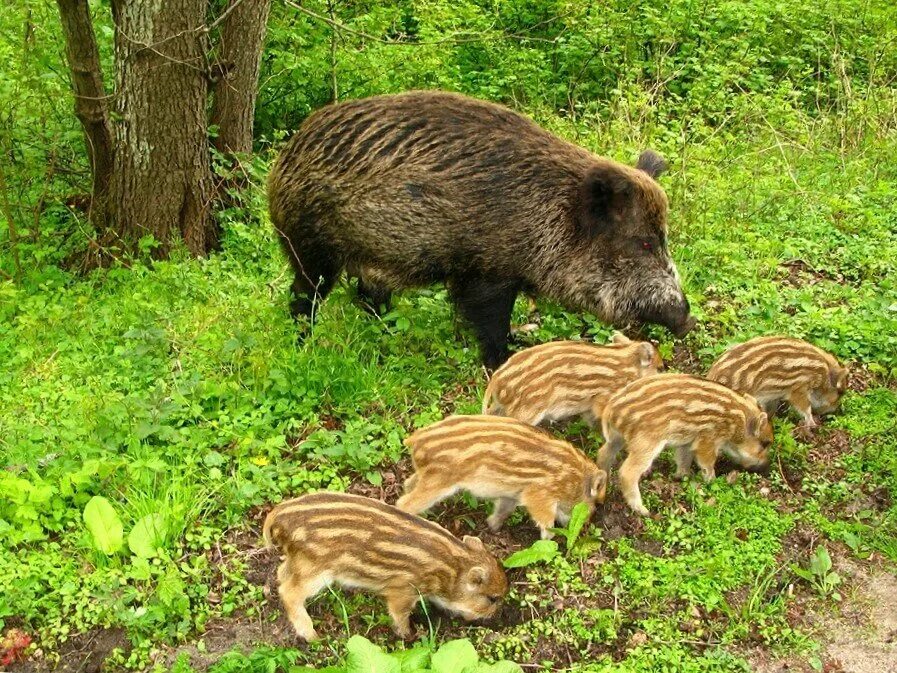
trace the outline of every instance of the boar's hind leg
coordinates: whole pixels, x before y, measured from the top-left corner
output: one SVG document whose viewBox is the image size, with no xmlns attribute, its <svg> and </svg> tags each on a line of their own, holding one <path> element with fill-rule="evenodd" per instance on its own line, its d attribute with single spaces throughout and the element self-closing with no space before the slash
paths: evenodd
<svg viewBox="0 0 897 673">
<path fill-rule="evenodd" d="M 514 303 L 519 287 L 518 283 L 504 283 L 478 278 L 453 280 L 450 284 L 451 296 L 460 313 L 473 327 L 479 342 L 483 363 L 487 369 L 494 370 L 508 358 L 508 341 L 511 315 Z"/>
</svg>

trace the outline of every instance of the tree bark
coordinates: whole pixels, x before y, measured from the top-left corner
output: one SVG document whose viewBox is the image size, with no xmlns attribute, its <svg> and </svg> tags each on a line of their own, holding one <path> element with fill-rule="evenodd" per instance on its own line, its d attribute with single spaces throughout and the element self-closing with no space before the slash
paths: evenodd
<svg viewBox="0 0 897 673">
<path fill-rule="evenodd" d="M 254 118 L 261 58 L 271 0 L 230 0 L 220 34 L 218 57 L 223 75 L 216 85 L 211 118 L 211 123 L 219 128 L 214 142 L 215 148 L 224 153 L 248 153 L 252 151 Z"/>
<path fill-rule="evenodd" d="M 131 243 L 151 234 L 161 245 L 153 254 L 158 257 L 167 256 L 171 244 L 180 234 L 192 254 L 203 255 L 218 243 L 210 208 L 213 193 L 207 135 L 208 65 L 206 61 L 208 50 L 205 27 L 207 0 L 166 0 L 160 3 L 141 0 L 112 0 L 115 28 L 116 98 L 116 147 L 110 204 L 110 214 L 121 237 Z"/>
<path fill-rule="evenodd" d="M 84 130 L 94 184 L 92 219 L 101 235 L 97 248 L 108 251 L 115 244 L 131 250 L 148 235 L 159 243 L 153 256 L 166 257 L 174 241 L 181 237 L 192 254 L 202 255 L 217 246 L 218 231 L 211 213 L 214 195 L 209 152 L 210 32 L 221 24 L 219 53 L 226 79 L 219 83 L 213 103 L 212 122 L 220 126 L 216 146 L 225 153 L 251 152 L 258 76 L 271 0 L 232 0 L 216 22 L 206 25 L 210 0 L 111 0 L 114 23 L 114 95 L 106 97 L 88 0 L 57 0 L 66 44 L 66 53 L 75 95 L 75 112 Z"/>
<path fill-rule="evenodd" d="M 57 0 L 64 35 L 66 56 L 70 72 L 75 99 L 75 113 L 83 128 L 93 182 L 92 189 L 92 214 L 94 221 L 103 219 L 103 213 L 113 169 L 114 158 L 113 143 L 108 111 L 107 99 L 100 66 L 99 53 L 91 20 L 88 0 Z"/>
</svg>

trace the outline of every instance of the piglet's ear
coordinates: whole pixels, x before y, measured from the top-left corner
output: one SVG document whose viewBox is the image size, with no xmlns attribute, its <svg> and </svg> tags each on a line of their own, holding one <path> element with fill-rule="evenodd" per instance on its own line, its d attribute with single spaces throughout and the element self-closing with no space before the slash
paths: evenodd
<svg viewBox="0 0 897 673">
<path fill-rule="evenodd" d="M 629 176 L 625 174 L 624 169 L 608 161 L 597 164 L 585 176 L 580 186 L 576 211 L 577 229 L 582 236 L 590 238 L 610 232 L 615 220 L 614 214 L 625 212 L 628 202 L 632 199 L 633 183 Z"/>
<path fill-rule="evenodd" d="M 485 551 L 485 547 L 482 541 L 478 537 L 472 536 L 463 536 L 463 542 L 467 548 L 473 551 Z"/>
<path fill-rule="evenodd" d="M 618 331 L 614 331 L 611 338 L 612 343 L 617 344 L 628 344 L 632 341 L 623 333 Z"/>
<path fill-rule="evenodd" d="M 636 168 L 646 173 L 651 177 L 655 179 L 667 170 L 667 164 L 663 157 L 652 150 L 644 150 L 640 156 L 637 163 Z"/>
<path fill-rule="evenodd" d="M 475 586 L 482 586 L 486 582 L 488 574 L 486 568 L 479 566 L 474 566 L 467 572 L 467 580 L 470 585 Z"/>
<path fill-rule="evenodd" d="M 764 411 L 758 416 L 749 417 L 746 429 L 748 435 L 754 437 L 759 437 L 761 429 L 768 423 L 768 416 Z"/>
<path fill-rule="evenodd" d="M 650 343 L 644 342 L 640 344 L 639 351 L 639 362 L 641 367 L 646 368 L 651 366 L 655 360 L 655 347 Z"/>
<path fill-rule="evenodd" d="M 829 370 L 829 375 L 830 385 L 838 391 L 843 393 L 846 389 L 847 385 L 848 372 L 847 368 L 833 368 Z"/>
<path fill-rule="evenodd" d="M 590 499 L 596 499 L 601 492 L 607 481 L 607 472 L 600 469 L 589 477 L 587 483 L 587 494 Z"/>
</svg>

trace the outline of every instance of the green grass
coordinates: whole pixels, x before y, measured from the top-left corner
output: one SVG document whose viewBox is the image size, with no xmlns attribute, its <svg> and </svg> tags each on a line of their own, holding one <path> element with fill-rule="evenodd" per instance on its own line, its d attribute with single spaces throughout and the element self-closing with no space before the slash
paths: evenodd
<svg viewBox="0 0 897 673">
<path fill-rule="evenodd" d="M 96 627 L 123 626 L 135 648 L 120 663 L 141 666 L 157 644 L 191 641 L 210 620 L 257 613 L 265 598 L 245 578 L 248 556 L 228 531 L 247 530 L 252 509 L 313 488 L 345 488 L 352 478 L 379 480 L 378 466 L 400 459 L 406 432 L 452 411 L 475 412 L 483 382 L 471 338 L 456 325 L 442 289 L 404 293 L 384 321 L 357 310 L 344 287 L 327 300 L 311 337 L 299 344 L 286 310 L 288 280 L 283 259 L 264 224 L 228 222 L 225 252 L 204 261 L 185 259 L 100 271 L 82 280 L 50 267 L 21 286 L 5 283 L 0 346 L 0 442 L 5 460 L 0 503 L 0 614 L 12 624 L 24 624 L 50 654 L 70 636 Z M 774 473 L 769 497 L 760 496 L 756 478 L 687 485 L 671 501 L 646 488 L 650 506 L 661 514 L 637 535 L 599 543 L 591 552 L 602 559 L 592 582 L 583 582 L 578 562 L 565 559 L 527 575 L 515 598 L 532 618 L 492 637 L 485 628 L 469 634 L 487 656 L 538 662 L 546 641 L 600 663 L 624 656 L 635 671 L 663 665 L 696 671 L 743 670 L 737 647 L 749 641 L 811 653 L 813 644 L 787 622 L 782 541 L 797 519 L 864 556 L 875 551 L 895 561 L 897 474 L 893 417 L 897 399 L 888 379 L 897 364 L 894 220 L 897 176 L 884 160 L 897 144 L 886 138 L 860 151 L 834 155 L 789 149 L 785 155 L 799 185 L 788 176 L 782 156 L 758 156 L 752 146 L 693 148 L 686 166 L 664 180 L 673 200 L 673 249 L 703 322 L 686 344 L 705 363 L 736 339 L 779 331 L 808 337 L 866 371 L 872 387 L 846 397 L 843 410 L 814 441 L 823 446 L 827 431 L 847 432 L 852 450 L 836 458 L 835 470 L 821 469 L 807 457 L 814 446 L 792 439 L 793 420 L 779 421 L 777 449 L 784 463 L 805 472 L 801 510 L 786 514 L 787 488 Z M 169 525 L 159 556 L 142 560 L 124 552 L 109 558 L 93 551 L 80 514 L 93 494 L 111 499 L 127 533 L 142 515 L 158 511 Z M 605 339 L 608 328 L 543 303 L 543 323 L 532 342 L 584 333 Z M 787 282 L 782 264 L 801 259 L 818 273 Z M 850 508 L 872 489 L 885 489 L 891 505 Z M 382 610 L 368 598 L 357 604 L 383 626 Z M 550 603 L 558 593 L 574 607 L 555 614 Z M 677 637 L 684 623 L 694 630 L 687 643 Z M 645 542 L 657 542 L 660 554 L 639 550 Z M 672 352 L 667 335 L 655 329 L 665 351 Z"/>
<path fill-rule="evenodd" d="M 671 200 L 671 247 L 701 326 L 680 343 L 658 328 L 648 330 L 668 360 L 709 363 L 730 344 L 761 334 L 784 333 L 807 338 L 849 363 L 860 386 L 845 397 L 842 411 L 811 436 L 798 431 L 794 415 L 777 419 L 772 474 L 674 485 L 666 458 L 641 487 L 657 519 L 638 524 L 613 499 L 595 519 L 579 552 L 511 572 L 510 619 L 498 629 L 433 619 L 428 652 L 449 638 L 468 638 L 486 661 L 509 659 L 545 670 L 733 672 L 750 670 L 744 654 L 753 648 L 818 664 L 820 643 L 794 619 L 795 606 L 825 612 L 838 607 L 791 570 L 808 565 L 810 537 L 836 557 L 897 563 L 897 96 L 893 83 L 894 3 L 711 3 L 699 11 L 692 2 L 611 2 L 592 12 L 586 3 L 380 3 L 375 9 L 337 2 L 340 19 L 371 35 L 402 29 L 430 41 L 464 29 L 486 37 L 480 42 L 405 48 L 347 41 L 338 50 L 341 91 L 351 96 L 438 85 L 513 104 L 556 133 L 595 151 L 631 163 L 645 146 L 665 154 L 671 169 L 661 180 Z M 140 260 L 80 277 L 59 263 L 87 237 L 83 221 L 60 205 L 71 192 L 86 190 L 78 164 L 80 133 L 60 103 L 68 82 L 45 75 L 56 67 L 56 17 L 43 4 L 26 0 L 22 8 L 40 28 L 40 62 L 19 58 L 21 13 L 0 17 L 0 54 L 12 67 L 0 83 L 14 125 L 0 112 L 0 140 L 20 231 L 23 274 L 15 281 L 6 238 L 0 242 L 0 628 L 22 628 L 51 663 L 86 635 L 121 629 L 128 647 L 108 654 L 108 669 L 290 671 L 297 666 L 345 665 L 345 639 L 357 632 L 394 651 L 383 606 L 371 597 L 328 592 L 315 599 L 316 619 L 333 614 L 324 642 L 307 647 L 274 639 L 278 600 L 265 594 L 257 537 L 260 516 L 272 502 L 310 490 L 379 482 L 401 457 L 406 433 L 455 412 L 475 413 L 485 383 L 472 337 L 455 320 L 442 287 L 402 293 L 388 317 L 373 319 L 351 303 L 353 289 L 341 284 L 321 308 L 319 323 L 302 343 L 287 312 L 289 272 L 267 222 L 263 183 L 271 152 L 256 157 L 245 203 L 220 214 L 225 233 L 222 253 L 198 261 L 177 250 L 168 262 Z M 262 136 L 277 139 L 328 96 L 329 33 L 275 6 L 258 120 Z M 123 549 L 109 557 L 95 550 L 81 514 L 94 495 L 110 500 L 127 537 L 141 518 L 158 514 L 164 532 L 148 558 Z M 604 341 L 612 330 L 594 319 L 540 300 L 541 326 L 523 344 L 583 336 Z M 205 650 L 209 625 L 251 633 L 233 654 Z M 60 164 L 75 164 L 72 182 L 61 171 L 46 180 L 46 147 L 60 147 Z M 485 507 L 460 503 L 460 525 L 482 531 Z M 525 516 L 515 516 L 516 547 L 536 536 Z M 44 190 L 48 206 L 35 217 L 29 205 Z M 518 301 L 514 322 L 528 321 L 526 301 Z M 586 436 L 585 449 L 594 456 L 600 438 Z"/>
</svg>

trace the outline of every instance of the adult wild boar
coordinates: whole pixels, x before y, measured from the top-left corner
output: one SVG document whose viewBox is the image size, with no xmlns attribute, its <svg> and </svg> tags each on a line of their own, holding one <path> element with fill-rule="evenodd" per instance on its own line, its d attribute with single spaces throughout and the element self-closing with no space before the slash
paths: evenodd
<svg viewBox="0 0 897 673">
<path fill-rule="evenodd" d="M 681 337 L 695 324 L 667 248 L 667 198 L 655 179 L 666 166 L 658 154 L 646 150 L 634 168 L 595 155 L 551 134 L 528 119 L 504 107 L 452 93 L 423 91 L 354 100 L 326 107 L 311 115 L 287 144 L 273 168 L 269 183 L 270 214 L 294 270 L 292 314 L 310 316 L 344 269 L 358 278 L 359 297 L 374 309 L 387 304 L 392 290 L 444 281 L 458 310 L 474 327 L 486 367 L 494 368 L 506 359 L 511 310 L 516 296 L 522 289 L 544 295 L 574 309 L 584 309 L 613 324 L 658 323 Z"/>
</svg>

